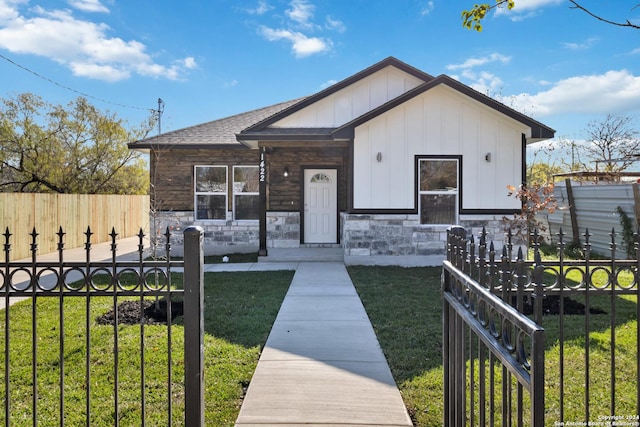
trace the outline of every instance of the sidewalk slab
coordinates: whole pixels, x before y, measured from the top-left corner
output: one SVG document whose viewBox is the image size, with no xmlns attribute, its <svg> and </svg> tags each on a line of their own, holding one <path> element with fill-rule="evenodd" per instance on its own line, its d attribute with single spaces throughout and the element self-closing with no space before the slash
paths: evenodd
<svg viewBox="0 0 640 427">
<path fill-rule="evenodd" d="M 276 319 L 247 392 L 235 427 L 266 426 L 413 426 L 367 315 L 342 262 L 301 262 Z"/>
</svg>

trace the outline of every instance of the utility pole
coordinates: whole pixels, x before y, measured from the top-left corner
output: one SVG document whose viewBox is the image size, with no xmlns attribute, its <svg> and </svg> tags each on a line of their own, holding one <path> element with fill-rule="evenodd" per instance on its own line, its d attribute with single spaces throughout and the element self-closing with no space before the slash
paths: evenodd
<svg viewBox="0 0 640 427">
<path fill-rule="evenodd" d="M 161 118 L 164 111 L 164 107 L 165 105 L 164 101 L 160 98 L 158 98 L 158 108 L 156 112 L 158 117 L 158 135 L 162 134 L 161 133 Z"/>
</svg>

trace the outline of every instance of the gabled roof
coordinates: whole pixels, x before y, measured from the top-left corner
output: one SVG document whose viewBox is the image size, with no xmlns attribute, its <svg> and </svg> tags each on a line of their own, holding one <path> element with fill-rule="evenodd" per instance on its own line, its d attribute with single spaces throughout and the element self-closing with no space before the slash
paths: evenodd
<svg viewBox="0 0 640 427">
<path fill-rule="evenodd" d="M 147 149 L 158 146 L 188 147 L 193 146 L 255 146 L 255 141 L 282 140 L 302 140 L 306 141 L 325 140 L 341 140 L 353 138 L 354 128 L 439 85 L 445 85 L 523 124 L 531 129 L 531 136 L 527 142 L 554 138 L 555 130 L 473 89 L 446 75 L 434 77 L 393 57 L 389 57 L 313 95 L 288 101 L 228 117 L 166 133 L 130 143 L 129 149 Z M 423 81 L 420 85 L 351 121 L 337 128 L 274 128 L 270 125 L 359 81 L 389 66 L 393 66 Z"/>
<path fill-rule="evenodd" d="M 193 126 L 169 132 L 127 144 L 130 149 L 148 149 L 159 146 L 176 146 L 180 147 L 193 146 L 232 145 L 241 146 L 235 135 L 242 130 L 275 114 L 306 98 L 299 98 L 254 110 Z"/>
<path fill-rule="evenodd" d="M 307 97 L 274 115 L 245 129 L 237 135 L 237 139 L 250 145 L 259 140 L 288 140 L 304 138 L 306 140 L 327 140 L 352 139 L 355 127 L 439 85 L 445 85 L 531 128 L 531 135 L 528 142 L 553 138 L 555 134 L 555 130 L 475 90 L 444 74 L 437 77 L 432 76 L 414 68 L 392 57 L 390 57 L 314 95 Z M 424 83 L 412 89 L 374 109 L 337 128 L 320 128 L 316 129 L 304 128 L 295 129 L 291 128 L 272 128 L 268 126 L 334 93 L 390 65 L 397 67 L 421 79 Z"/>
<path fill-rule="evenodd" d="M 543 140 L 553 138 L 555 134 L 555 130 L 469 87 L 448 76 L 443 74 L 405 93 L 334 130 L 331 135 L 336 139 L 347 138 L 353 138 L 354 128 L 389 110 L 439 85 L 445 85 L 531 128 L 532 133 L 529 142 L 535 142 L 535 140 Z"/>
<path fill-rule="evenodd" d="M 239 140 L 243 139 L 242 135 L 263 131 L 270 125 L 280 120 L 285 117 L 294 113 L 355 83 L 389 66 L 395 67 L 417 78 L 426 82 L 433 80 L 434 77 L 393 57 L 389 57 L 339 82 L 315 94 L 305 98 L 299 102 L 260 122 L 258 122 L 243 130 L 239 135 Z"/>
</svg>

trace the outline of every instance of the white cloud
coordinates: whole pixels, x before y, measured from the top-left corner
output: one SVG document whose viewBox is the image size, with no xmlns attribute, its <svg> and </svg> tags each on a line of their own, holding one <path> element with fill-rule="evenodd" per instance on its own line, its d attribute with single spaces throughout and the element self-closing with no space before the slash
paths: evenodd
<svg viewBox="0 0 640 427">
<path fill-rule="evenodd" d="M 100 65 L 93 63 L 70 62 L 68 66 L 72 71 L 74 75 L 78 76 L 87 77 L 110 82 L 124 80 L 130 77 L 131 71 L 119 69 L 109 65 Z"/>
<path fill-rule="evenodd" d="M 286 16 L 291 20 L 298 24 L 303 28 L 313 28 L 313 24 L 311 21 L 314 15 L 315 6 L 309 3 L 305 0 L 292 0 L 290 3 L 290 8 L 285 11 Z"/>
<path fill-rule="evenodd" d="M 197 64 L 194 58 L 192 57 L 188 57 L 181 60 L 181 61 L 184 68 L 189 69 L 193 69 L 197 68 Z"/>
<path fill-rule="evenodd" d="M 544 8 L 558 5 L 567 1 L 565 0 L 515 0 L 515 6 L 510 10 L 504 5 L 496 8 L 494 13 L 496 17 L 503 16 L 514 22 L 518 22 L 535 17 L 541 14 Z"/>
<path fill-rule="evenodd" d="M 258 29 L 259 34 L 269 41 L 287 41 L 291 43 L 293 54 L 299 58 L 330 51 L 333 47 L 333 42 L 330 38 L 311 35 L 324 30 L 342 32 L 346 31 L 346 27 L 343 22 L 330 16 L 326 16 L 324 26 L 324 28 L 314 21 L 315 5 L 306 0 L 291 0 L 289 3 L 289 8 L 284 11 L 287 18 L 280 28 L 275 28 L 265 25 L 261 25 Z"/>
<path fill-rule="evenodd" d="M 331 41 L 315 37 L 308 37 L 302 33 L 284 29 L 272 29 L 264 26 L 260 28 L 260 32 L 267 40 L 271 41 L 286 40 L 292 43 L 292 50 L 296 57 L 304 57 L 315 54 L 324 52 L 330 50 L 332 45 Z"/>
<path fill-rule="evenodd" d="M 321 90 L 325 89 L 337 83 L 338 81 L 334 79 L 331 79 L 322 84 L 320 87 Z"/>
<path fill-rule="evenodd" d="M 334 30 L 339 32 L 340 33 L 344 33 L 346 30 L 346 26 L 342 21 L 338 20 L 334 20 L 331 16 L 327 16 L 326 18 L 326 22 L 325 27 L 330 30 Z"/>
<path fill-rule="evenodd" d="M 496 8 L 495 16 L 506 15 L 513 21 L 520 21 L 523 19 L 535 16 L 540 13 L 541 9 L 550 6 L 554 6 L 562 3 L 566 0 L 516 0 L 514 8 L 509 10 L 505 7 Z"/>
<path fill-rule="evenodd" d="M 475 83 L 472 84 L 471 87 L 480 92 L 485 94 L 489 96 L 500 92 L 503 85 L 503 81 L 497 76 L 493 74 L 486 72 L 480 72 L 478 76 L 474 76 Z"/>
<path fill-rule="evenodd" d="M 510 63 L 511 57 L 497 53 L 492 53 L 489 55 L 484 57 L 476 58 L 470 58 L 461 64 L 455 64 L 447 65 L 447 70 L 465 70 L 495 62 L 499 62 L 503 64 Z"/>
<path fill-rule="evenodd" d="M 480 92 L 492 96 L 500 92 L 503 82 L 498 76 L 486 71 L 476 71 L 475 68 L 494 63 L 506 64 L 510 62 L 511 57 L 498 53 L 492 53 L 484 57 L 470 58 L 459 64 L 451 64 L 446 67 L 449 70 L 461 72 L 461 76 L 451 76 L 459 80 L 462 77 L 471 82 L 469 86 Z"/>
<path fill-rule="evenodd" d="M 230 81 L 224 83 L 224 86 L 225 88 L 234 87 L 238 85 L 238 80 L 234 79 Z"/>
<path fill-rule="evenodd" d="M 109 9 L 102 4 L 100 0 L 68 0 L 69 5 L 77 9 L 87 12 L 91 12 L 108 13 Z"/>
<path fill-rule="evenodd" d="M 591 37 L 593 38 L 589 38 L 584 41 L 579 43 L 571 42 L 566 42 L 562 43 L 563 46 L 568 49 L 573 50 L 585 50 L 591 48 L 599 39 L 595 37 Z"/>
<path fill-rule="evenodd" d="M 134 40 L 128 41 L 107 35 L 110 30 L 108 24 L 76 19 L 70 10 L 47 10 L 38 6 L 30 10 L 30 16 L 22 15 L 18 9 L 22 2 L 10 0 L 4 3 L 0 0 L 0 48 L 16 53 L 38 55 L 48 58 L 69 68 L 75 75 L 107 81 L 116 81 L 128 78 L 133 74 L 176 80 L 181 79 L 186 70 L 195 68 L 197 64 L 193 58 L 185 58 L 169 66 L 157 64 L 146 51 L 146 45 Z M 81 3 L 97 5 L 97 1 L 86 0 Z"/>
<path fill-rule="evenodd" d="M 421 7 L 420 14 L 423 16 L 429 15 L 434 9 L 435 8 L 434 1 L 432 0 L 429 1 L 428 0 L 422 8 Z"/>
<path fill-rule="evenodd" d="M 22 4 L 26 4 L 29 0 L 0 0 L 0 25 L 4 25 L 4 23 L 13 21 L 19 17 L 19 14 L 17 10 L 17 7 Z"/>
<path fill-rule="evenodd" d="M 548 90 L 534 94 L 520 94 L 511 98 L 515 108 L 537 117 L 547 117 L 559 114 L 570 113 L 597 114 L 612 114 L 627 113 L 631 111 L 640 111 L 640 76 L 635 76 L 627 70 L 617 71 L 613 70 L 602 74 L 571 77 L 557 82 Z"/>
<path fill-rule="evenodd" d="M 247 13 L 257 15 L 262 15 L 266 13 L 273 8 L 264 0 L 258 0 L 258 4 L 255 8 L 251 9 L 247 9 Z"/>
</svg>

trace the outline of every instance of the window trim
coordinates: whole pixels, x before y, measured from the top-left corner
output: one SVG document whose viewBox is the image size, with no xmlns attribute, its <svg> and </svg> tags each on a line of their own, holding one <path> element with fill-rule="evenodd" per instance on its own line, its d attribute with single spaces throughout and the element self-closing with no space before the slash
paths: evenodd
<svg viewBox="0 0 640 427">
<path fill-rule="evenodd" d="M 455 225 L 459 224 L 462 204 L 462 190 L 461 186 L 462 180 L 462 155 L 416 155 L 416 205 L 418 217 L 421 225 L 430 226 L 436 226 Z M 421 191 L 420 186 L 420 166 L 422 161 L 431 161 L 456 161 L 457 165 L 457 187 L 455 191 L 456 199 L 456 205 L 454 210 L 455 214 L 455 222 L 451 224 L 422 223 L 421 199 L 421 195 L 426 194 L 452 194 L 452 192 L 446 191 Z"/>
<path fill-rule="evenodd" d="M 258 218 L 252 219 L 236 219 L 236 195 L 251 196 L 256 196 L 259 198 L 259 165 L 233 165 L 231 169 L 232 169 L 232 180 L 231 184 L 232 188 L 231 194 L 232 200 L 232 216 L 234 221 L 249 222 L 255 222 L 259 220 L 259 214 Z M 254 192 L 236 192 L 235 187 L 235 172 L 236 168 L 255 168 L 257 173 L 257 179 L 258 191 Z"/>
<path fill-rule="evenodd" d="M 227 220 L 228 204 L 229 190 L 228 192 L 229 178 L 229 169 L 227 165 L 194 165 L 193 173 L 194 207 L 194 217 L 196 221 L 204 221 L 211 222 L 215 221 L 219 222 L 223 222 Z M 225 192 L 219 192 L 197 191 L 197 174 L 198 168 L 224 168 L 225 172 Z M 198 218 L 198 196 L 205 196 L 208 195 L 218 195 L 216 196 L 224 195 L 225 200 L 224 207 L 225 217 L 220 219 Z"/>
</svg>

